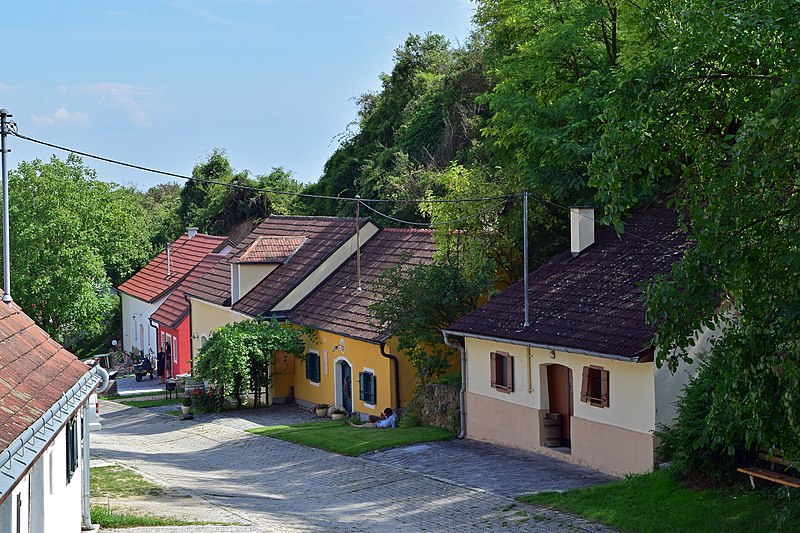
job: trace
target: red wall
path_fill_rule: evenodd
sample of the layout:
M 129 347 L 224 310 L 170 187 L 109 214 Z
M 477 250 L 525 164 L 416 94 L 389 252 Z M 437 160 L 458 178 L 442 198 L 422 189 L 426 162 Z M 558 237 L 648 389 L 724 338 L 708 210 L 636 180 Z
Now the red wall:
M 172 376 L 189 373 L 191 369 L 191 365 L 190 361 L 191 355 L 190 322 L 188 315 L 178 326 L 175 330 L 163 326 L 159 326 L 158 331 L 158 341 L 159 351 L 164 349 L 162 342 L 162 332 L 175 338 L 178 342 L 173 342 L 172 350 Z M 177 352 L 174 346 L 177 345 Z

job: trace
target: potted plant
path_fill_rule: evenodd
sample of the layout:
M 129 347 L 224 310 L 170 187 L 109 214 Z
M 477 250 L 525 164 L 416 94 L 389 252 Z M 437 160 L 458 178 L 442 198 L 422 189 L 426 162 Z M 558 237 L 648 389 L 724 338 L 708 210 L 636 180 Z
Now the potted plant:
M 185 396 L 182 401 L 182 403 L 181 410 L 183 415 L 187 415 L 191 412 L 192 402 L 192 398 L 188 396 Z
M 331 411 L 331 418 L 334 420 L 341 420 L 347 417 L 347 413 L 344 409 L 337 407 Z
M 315 404 L 314 410 L 317 417 L 325 417 L 327 416 L 327 412 L 330 406 L 329 404 L 324 403 L 320 403 L 316 405 Z

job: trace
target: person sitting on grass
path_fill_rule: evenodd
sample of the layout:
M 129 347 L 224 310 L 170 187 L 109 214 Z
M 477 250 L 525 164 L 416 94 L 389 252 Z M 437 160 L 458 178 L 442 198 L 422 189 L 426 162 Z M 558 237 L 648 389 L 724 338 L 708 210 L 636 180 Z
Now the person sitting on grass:
M 396 413 L 388 406 L 378 418 L 378 416 L 370 415 L 370 422 L 359 425 L 353 424 L 349 419 L 347 422 L 351 427 L 358 428 L 375 428 L 379 429 L 396 428 L 397 424 Z

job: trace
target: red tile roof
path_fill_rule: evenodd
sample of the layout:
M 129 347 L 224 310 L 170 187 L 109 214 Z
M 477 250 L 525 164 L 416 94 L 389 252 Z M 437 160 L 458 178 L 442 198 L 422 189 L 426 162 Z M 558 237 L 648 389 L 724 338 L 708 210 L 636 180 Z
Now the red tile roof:
M 170 246 L 169 273 L 168 271 L 167 250 L 163 251 L 129 279 L 117 287 L 121 292 L 147 302 L 153 302 L 171 290 L 196 266 L 201 262 L 206 255 L 216 252 L 222 249 L 228 240 L 226 237 L 197 234 L 190 238 L 188 234 L 184 234 Z
M 0 304 L 0 450 L 4 449 L 29 426 L 38 419 L 72 387 L 76 384 L 89 368 L 51 338 L 14 304 L 12 308 L 5 304 Z
M 265 236 L 255 239 L 247 249 L 232 262 L 245 263 L 282 263 L 288 260 L 299 248 L 306 240 L 304 236 L 296 236 L 292 237 L 282 236 Z
M 188 302 L 185 297 L 185 290 L 193 285 L 214 266 L 227 256 L 220 254 L 209 254 L 194 268 L 190 272 L 183 280 L 150 317 L 153 321 L 171 329 L 175 329 L 188 314 L 190 310 Z
M 374 290 L 375 281 L 383 271 L 401 264 L 414 265 L 431 263 L 435 246 L 431 230 L 386 228 L 382 230 L 362 247 L 361 258 L 361 291 L 357 290 L 357 268 L 355 254 L 297 306 L 290 316 L 292 322 L 371 342 L 380 342 L 388 337 L 385 328 L 375 322 L 369 306 L 381 297 Z
M 628 222 L 620 239 L 611 227 L 598 231 L 595 243 L 574 258 L 567 252 L 529 275 L 529 327 L 524 328 L 524 294 L 522 280 L 478 309 L 461 318 L 447 329 L 452 332 L 575 350 L 631 358 L 650 347 L 655 329 L 645 323 L 645 310 L 642 283 L 659 274 L 667 273 L 675 262 L 680 260 L 688 245 L 685 233 L 678 228 L 676 212 L 661 208 L 654 208 L 641 213 Z
M 256 316 L 267 313 L 335 250 L 355 234 L 355 218 L 283 216 L 272 215 L 266 219 L 238 245 L 230 255 L 229 260 L 220 262 L 186 291 L 187 295 L 218 305 L 231 306 L 231 275 L 229 262 L 237 262 L 258 238 L 265 237 L 305 237 L 305 241 L 287 262 L 279 265 L 260 283 L 233 305 L 233 309 L 251 316 Z M 369 219 L 361 219 L 362 228 Z

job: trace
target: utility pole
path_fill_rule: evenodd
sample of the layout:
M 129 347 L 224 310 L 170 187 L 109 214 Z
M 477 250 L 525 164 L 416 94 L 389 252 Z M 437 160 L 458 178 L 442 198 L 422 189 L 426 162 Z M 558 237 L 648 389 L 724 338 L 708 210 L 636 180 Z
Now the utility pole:
M 355 213 L 356 235 L 356 252 L 357 274 L 357 291 L 362 291 L 361 280 L 361 268 L 360 245 L 360 219 L 360 195 L 355 195 L 356 203 Z
M 524 298 L 524 327 L 530 327 L 529 316 L 529 309 L 528 264 L 528 249 L 529 245 L 528 240 L 528 191 L 526 188 L 523 192 L 523 254 Z
M 6 147 L 6 140 L 7 134 L 15 131 L 17 125 L 7 119 L 12 117 L 8 110 L 4 109 L 0 109 L 0 147 L 2 167 L 2 193 L 3 197 L 2 204 L 3 244 L 3 283 L 4 281 L 2 301 L 10 306 L 13 301 L 10 289 L 10 256 L 8 183 L 6 157 L 6 153 L 10 151 Z

